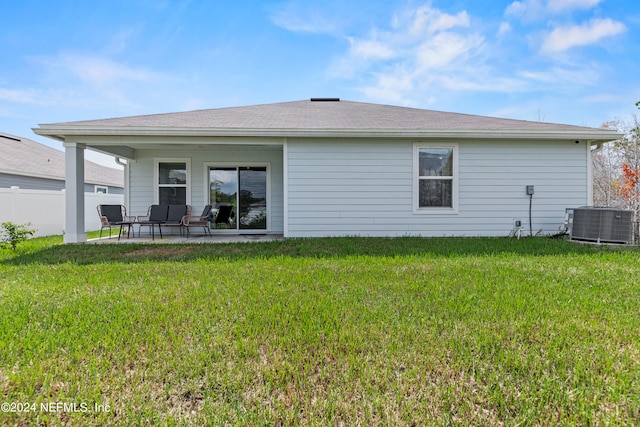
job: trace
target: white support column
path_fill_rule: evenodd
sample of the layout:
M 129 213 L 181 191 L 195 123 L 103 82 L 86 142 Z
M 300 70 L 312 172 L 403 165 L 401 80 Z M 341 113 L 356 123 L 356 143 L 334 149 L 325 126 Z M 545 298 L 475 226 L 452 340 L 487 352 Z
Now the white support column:
M 84 151 L 86 146 L 84 144 L 69 142 L 64 142 L 65 152 L 65 226 L 64 243 L 78 243 L 86 241 L 84 214 L 85 209 L 84 202 Z
M 284 137 L 283 144 L 283 209 L 283 237 L 289 237 L 289 215 L 288 176 L 289 172 L 288 161 L 288 139 Z

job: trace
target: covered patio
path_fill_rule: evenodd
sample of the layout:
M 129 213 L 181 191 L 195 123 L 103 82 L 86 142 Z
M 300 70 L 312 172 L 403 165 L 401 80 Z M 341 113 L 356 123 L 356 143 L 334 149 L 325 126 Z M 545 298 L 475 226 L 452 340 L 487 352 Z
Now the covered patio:
M 281 236 L 283 232 L 283 149 L 281 141 L 246 141 L 237 145 L 204 137 L 188 143 L 182 137 L 165 137 L 160 141 L 136 140 L 123 142 L 120 138 L 105 138 L 89 136 L 81 136 L 82 143 L 65 141 L 66 187 L 65 196 L 65 243 L 75 243 L 87 241 L 84 217 L 85 210 L 94 211 L 96 206 L 85 206 L 82 189 L 84 152 L 88 149 L 115 156 L 116 161 L 123 165 L 125 186 L 124 203 L 127 215 L 137 217 L 146 216 L 153 204 L 177 204 L 190 206 L 192 215 L 199 215 L 205 205 L 210 204 L 217 208 L 223 205 L 232 206 L 235 219 L 225 226 L 212 227 L 211 231 L 222 241 L 233 239 L 250 240 L 238 236 L 260 234 Z M 216 240 L 208 238 L 208 243 Z M 136 238 L 136 243 L 143 240 Z M 174 237 L 173 242 L 180 239 Z
M 88 239 L 86 242 L 90 244 L 191 244 L 234 243 L 271 241 L 284 239 L 282 235 L 266 234 L 214 234 L 210 236 L 202 234 L 191 234 L 188 238 L 179 234 L 164 233 L 163 237 L 157 236 L 152 239 L 152 235 L 143 233 L 139 237 L 136 232 L 136 237 L 122 236 L 119 240 L 117 234 L 100 238 Z

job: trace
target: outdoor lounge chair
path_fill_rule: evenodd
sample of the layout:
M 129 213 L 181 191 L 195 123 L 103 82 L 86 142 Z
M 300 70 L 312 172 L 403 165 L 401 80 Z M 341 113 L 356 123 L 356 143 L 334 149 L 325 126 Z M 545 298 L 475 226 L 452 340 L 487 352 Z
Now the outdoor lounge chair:
M 161 225 L 167 221 L 169 205 L 153 205 L 149 208 L 147 216 L 142 216 L 138 217 L 138 222 L 140 226 L 139 233 L 142 226 L 151 226 L 152 241 L 155 239 L 155 235 L 154 230 L 157 224 L 159 231 L 161 239 L 162 235 Z
M 114 227 L 119 227 L 119 232 L 118 239 L 119 241 L 122 234 L 122 227 L 126 225 L 130 234 L 131 230 L 131 227 L 135 220 L 135 217 L 126 215 L 126 208 L 122 205 L 111 205 L 101 204 L 96 206 L 101 223 L 100 235 L 100 239 L 104 228 L 109 228 L 109 238 L 111 238 L 111 229 Z
M 230 224 L 232 219 L 234 215 L 233 210 L 233 206 L 229 205 L 222 205 L 218 207 L 218 211 L 213 221 L 214 226 L 218 224 Z
M 169 205 L 168 209 L 167 220 L 160 225 L 162 226 L 179 227 L 180 234 L 182 237 L 183 219 L 184 217 L 190 215 L 191 211 L 191 205 Z
M 186 230 L 187 238 L 189 237 L 189 229 L 192 227 L 203 227 L 206 235 L 211 236 L 210 227 L 212 205 L 206 205 L 203 210 L 201 215 L 197 216 L 188 215 L 183 218 L 183 224 Z

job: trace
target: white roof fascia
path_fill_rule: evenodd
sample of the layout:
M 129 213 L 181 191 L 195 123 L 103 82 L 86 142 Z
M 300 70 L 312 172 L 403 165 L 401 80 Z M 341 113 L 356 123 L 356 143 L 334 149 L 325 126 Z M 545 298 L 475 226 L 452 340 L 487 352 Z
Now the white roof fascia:
M 263 129 L 166 127 L 99 127 L 45 126 L 33 130 L 36 134 L 62 140 L 66 136 L 139 136 L 224 137 L 301 137 L 332 138 L 339 137 L 354 138 L 358 137 L 379 138 L 450 138 L 483 139 L 583 139 L 593 141 L 612 141 L 624 136 L 609 130 L 543 130 L 539 131 L 531 130 L 459 130 L 443 129 L 439 130 L 423 129 L 288 129 L 267 128 Z M 273 140 L 264 143 L 273 144 Z

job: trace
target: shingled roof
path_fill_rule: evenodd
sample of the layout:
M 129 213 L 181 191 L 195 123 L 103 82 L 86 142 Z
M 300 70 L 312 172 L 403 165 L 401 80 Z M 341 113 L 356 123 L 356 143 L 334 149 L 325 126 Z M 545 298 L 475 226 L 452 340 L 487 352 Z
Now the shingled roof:
M 97 135 L 102 134 L 147 134 L 200 135 L 254 135 L 286 136 L 290 135 L 347 136 L 424 135 L 459 135 L 472 133 L 487 134 L 560 134 L 583 135 L 587 139 L 610 138 L 615 139 L 615 131 L 577 126 L 471 115 L 413 108 L 329 99 L 312 100 L 268 104 L 127 117 L 39 125 L 36 133 L 53 137 L 71 134 Z
M 0 173 L 60 180 L 65 180 L 65 159 L 64 152 L 28 139 L 0 132 L 0 169 Z M 123 171 L 117 169 L 104 166 L 85 160 L 85 183 L 124 187 L 124 176 Z

